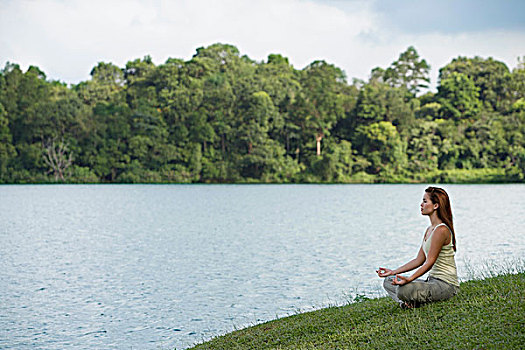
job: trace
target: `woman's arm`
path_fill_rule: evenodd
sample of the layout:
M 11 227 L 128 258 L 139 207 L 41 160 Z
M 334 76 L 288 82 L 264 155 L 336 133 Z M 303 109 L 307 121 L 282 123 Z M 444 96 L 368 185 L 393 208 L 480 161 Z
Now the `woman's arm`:
M 431 245 L 426 259 L 422 265 L 409 277 L 397 276 L 400 279 L 394 279 L 393 284 L 402 285 L 410 282 L 416 279 L 424 274 L 431 269 L 440 253 L 442 248 L 445 244 L 447 240 L 450 236 L 450 231 L 445 226 L 439 226 L 435 231 L 432 236 L 431 241 Z
M 416 257 L 410 261 L 394 270 L 387 269 L 380 267 L 376 272 L 378 273 L 379 277 L 386 277 L 392 275 L 394 275 L 405 272 L 410 271 L 422 265 L 425 261 L 425 255 L 422 249 L 423 248 L 420 248 Z
M 418 252 L 418 255 L 414 259 L 403 265 L 394 270 L 393 269 L 393 274 L 397 274 L 405 272 L 410 271 L 422 265 L 425 261 L 425 255 L 423 250 L 421 246 Z

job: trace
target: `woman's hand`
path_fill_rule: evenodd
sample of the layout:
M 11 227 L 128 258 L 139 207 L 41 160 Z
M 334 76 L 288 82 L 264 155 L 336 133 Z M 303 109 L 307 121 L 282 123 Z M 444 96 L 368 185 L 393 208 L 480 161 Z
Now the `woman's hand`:
M 409 279 L 409 278 L 399 275 L 395 275 L 394 279 L 392 281 L 392 285 L 404 285 L 411 282 Z
M 379 277 L 387 277 L 393 274 L 393 271 L 389 269 L 385 268 L 379 267 L 377 271 L 376 269 L 376 273 L 377 273 Z

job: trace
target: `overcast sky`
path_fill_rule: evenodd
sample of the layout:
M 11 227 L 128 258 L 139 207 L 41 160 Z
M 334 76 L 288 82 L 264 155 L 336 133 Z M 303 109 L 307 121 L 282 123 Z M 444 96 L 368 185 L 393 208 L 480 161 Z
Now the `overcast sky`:
M 24 71 L 30 65 L 36 65 L 47 74 L 48 79 L 74 83 L 89 79 L 89 72 L 100 61 L 111 62 L 121 67 L 128 61 L 150 55 L 155 64 L 160 64 L 170 57 L 189 60 L 197 48 L 219 42 L 235 45 L 242 54 L 259 61 L 266 60 L 269 53 L 277 53 L 287 56 L 296 69 L 301 69 L 315 60 L 323 59 L 343 69 L 351 82 L 352 78 L 367 79 L 373 67 L 388 67 L 408 46 L 413 45 L 419 53 L 432 67 L 432 85 L 436 84 L 438 70 L 457 56 L 473 56 L 491 57 L 504 62 L 512 69 L 516 66 L 518 57 L 525 57 L 525 0 L 412 0 L 172 0 L 0 0 L 0 64 L 2 69 L 7 61 L 19 64 Z

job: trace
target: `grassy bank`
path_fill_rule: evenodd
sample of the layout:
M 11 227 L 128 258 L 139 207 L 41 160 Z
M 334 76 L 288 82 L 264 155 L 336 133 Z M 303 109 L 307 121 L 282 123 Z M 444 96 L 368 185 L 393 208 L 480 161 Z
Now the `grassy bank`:
M 461 283 L 461 293 L 451 300 L 427 305 L 414 310 L 402 310 L 394 302 L 387 298 L 370 299 L 340 307 L 334 307 L 297 315 L 265 323 L 228 334 L 199 345 L 193 349 L 381 349 L 385 348 L 396 349 L 517 349 L 525 347 L 525 272 L 510 274 Z

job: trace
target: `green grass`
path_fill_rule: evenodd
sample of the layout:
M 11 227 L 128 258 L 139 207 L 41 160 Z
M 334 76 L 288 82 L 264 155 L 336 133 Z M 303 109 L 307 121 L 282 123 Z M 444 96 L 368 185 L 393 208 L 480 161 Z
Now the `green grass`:
M 386 297 L 366 300 L 339 307 L 332 307 L 276 320 L 227 334 L 198 345 L 193 349 L 389 349 L 524 349 L 525 342 L 525 272 L 520 272 L 461 283 L 461 291 L 457 296 L 447 301 L 429 304 L 417 309 L 409 310 L 402 310 L 390 299 Z

